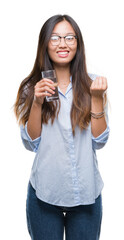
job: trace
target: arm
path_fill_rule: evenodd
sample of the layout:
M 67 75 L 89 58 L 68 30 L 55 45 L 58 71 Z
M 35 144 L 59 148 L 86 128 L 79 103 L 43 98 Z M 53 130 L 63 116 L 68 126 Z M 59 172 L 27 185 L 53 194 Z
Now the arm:
M 41 126 L 42 110 L 42 106 L 45 96 L 51 96 L 51 93 L 53 93 L 53 90 L 51 89 L 56 89 L 53 87 L 53 83 L 51 80 L 47 79 L 43 79 L 40 81 L 35 85 L 34 98 L 30 112 L 28 120 L 24 126 L 21 125 L 20 129 L 21 131 L 21 135 L 22 141 L 26 149 L 35 152 L 37 152 L 41 139 Z
M 107 79 L 103 77 L 98 77 L 92 82 L 90 90 L 91 92 L 91 112 L 95 113 L 99 113 L 104 111 L 104 93 L 107 89 Z M 105 120 L 105 115 L 101 116 L 103 117 L 97 119 L 91 116 L 91 130 L 94 137 L 96 138 L 104 132 L 107 127 L 106 118 Z
M 56 88 L 53 85 L 53 81 L 52 81 L 49 79 L 42 79 L 42 80 L 38 82 L 35 86 L 34 93 L 34 98 L 28 120 L 27 127 L 28 134 L 29 134 L 32 140 L 39 137 L 41 134 L 41 128 L 42 110 L 42 106 L 45 96 L 52 96 L 50 95 L 56 93 L 53 90 Z
M 24 145 L 26 149 L 30 151 L 37 152 L 41 139 L 41 136 L 32 140 L 28 133 L 27 128 L 27 121 L 24 127 L 22 124 L 20 127 L 21 138 Z
M 107 126 L 106 119 L 105 120 L 105 115 L 102 115 L 104 116 L 98 119 L 96 119 L 91 116 L 91 127 L 92 133 L 94 137 L 98 137 L 100 134 L 104 132 Z M 103 98 L 101 97 L 92 97 L 91 102 L 91 112 L 95 113 L 99 113 L 104 111 L 103 100 Z
M 41 125 L 42 109 L 42 104 L 39 104 L 34 100 L 32 104 L 32 105 L 29 117 L 27 124 L 27 129 L 28 133 L 33 141 L 35 139 L 38 138 L 41 134 Z

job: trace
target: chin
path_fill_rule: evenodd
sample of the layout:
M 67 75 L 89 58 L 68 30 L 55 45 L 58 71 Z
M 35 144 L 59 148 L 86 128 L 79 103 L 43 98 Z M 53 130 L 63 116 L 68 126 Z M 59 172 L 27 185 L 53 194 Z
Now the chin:
M 53 61 L 54 65 L 59 66 L 66 66 L 70 65 L 71 61 L 71 60 L 64 59 L 60 59 L 56 61 Z
M 70 66 L 70 62 L 54 62 L 54 66 L 59 67 L 66 67 Z

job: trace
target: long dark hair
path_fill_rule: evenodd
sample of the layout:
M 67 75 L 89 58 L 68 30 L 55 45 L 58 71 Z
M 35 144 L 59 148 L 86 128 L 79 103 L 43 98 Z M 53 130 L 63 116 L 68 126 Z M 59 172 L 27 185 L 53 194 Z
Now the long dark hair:
M 27 78 L 24 79 L 20 85 L 18 92 L 16 101 L 14 107 L 15 114 L 19 123 L 25 125 L 26 121 L 28 121 L 29 116 L 34 94 L 34 87 L 37 82 L 41 79 L 41 72 L 49 69 L 53 69 L 53 64 L 49 57 L 47 49 L 48 43 L 50 39 L 53 29 L 57 23 L 61 22 L 61 21 L 65 20 L 69 22 L 73 28 L 77 37 L 77 51 L 75 56 L 70 65 L 70 70 L 72 78 L 73 97 L 73 101 L 70 115 L 71 119 L 73 135 L 77 124 L 81 130 L 85 129 L 88 127 L 90 120 L 91 98 L 90 93 L 90 88 L 92 81 L 87 73 L 86 62 L 84 44 L 81 32 L 77 24 L 70 16 L 66 15 L 55 15 L 48 19 L 44 24 L 40 32 L 36 58 L 33 69 Z M 57 101 L 53 103 L 54 102 L 48 102 L 44 101 L 42 108 L 42 120 L 41 124 L 46 123 L 47 124 L 49 119 L 51 119 L 52 124 L 56 116 L 58 116 L 60 105 L 58 106 Z

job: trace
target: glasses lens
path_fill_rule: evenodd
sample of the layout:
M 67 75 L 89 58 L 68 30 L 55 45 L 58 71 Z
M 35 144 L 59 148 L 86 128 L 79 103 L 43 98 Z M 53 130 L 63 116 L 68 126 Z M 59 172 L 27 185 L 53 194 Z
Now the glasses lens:
M 50 38 L 52 45 L 58 45 L 60 40 L 59 36 L 51 36 L 51 40 Z
M 68 45 L 74 44 L 75 40 L 75 37 L 71 35 L 69 35 L 65 37 L 65 40 Z
M 61 37 L 56 35 L 52 35 L 54 36 L 51 36 L 50 40 L 53 46 L 54 45 L 59 45 L 60 43 L 60 38 L 64 38 L 67 45 L 73 45 L 75 42 L 76 36 L 70 35 L 64 36 L 66 37 Z

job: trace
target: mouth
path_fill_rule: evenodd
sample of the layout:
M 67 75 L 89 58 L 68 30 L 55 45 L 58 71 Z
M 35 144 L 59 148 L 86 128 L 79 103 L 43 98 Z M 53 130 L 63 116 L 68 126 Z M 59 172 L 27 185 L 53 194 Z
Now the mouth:
M 64 58 L 68 57 L 69 53 L 69 51 L 65 50 L 67 51 L 59 51 L 57 52 L 58 56 Z

